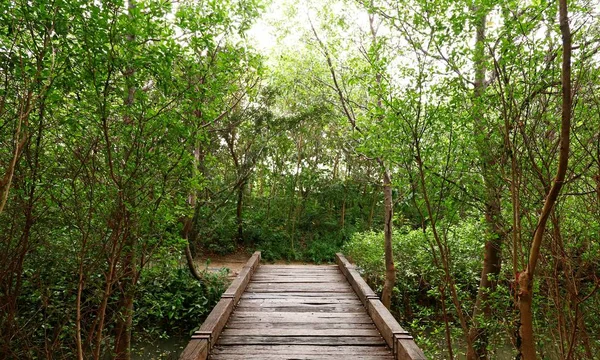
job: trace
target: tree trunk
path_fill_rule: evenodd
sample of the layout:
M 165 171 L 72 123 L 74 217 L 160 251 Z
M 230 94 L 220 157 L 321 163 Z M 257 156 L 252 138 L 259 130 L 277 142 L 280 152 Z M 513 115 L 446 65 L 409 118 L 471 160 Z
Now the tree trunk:
M 385 275 L 385 280 L 382 295 L 382 302 L 385 307 L 389 309 L 391 305 L 392 294 L 395 283 L 396 274 L 394 265 L 392 241 L 393 227 L 392 221 L 393 219 L 393 209 L 392 186 L 390 173 L 388 168 L 386 167 L 383 174 L 384 196 L 384 206 L 385 212 L 384 216 L 385 260 L 385 266 L 386 270 Z
M 347 193 L 346 186 L 347 185 L 343 184 L 343 197 L 341 211 L 340 222 L 340 227 L 343 229 L 345 225 L 346 209 L 346 203 Z
M 135 288 L 137 281 L 137 238 L 129 231 L 136 226 L 131 222 L 131 217 L 129 211 L 126 206 L 126 195 L 127 189 L 120 188 L 119 197 L 119 201 L 120 211 L 122 215 L 124 232 L 122 241 L 124 254 L 121 261 L 121 267 L 124 271 L 122 278 L 118 281 L 121 285 L 117 318 L 114 331 L 115 337 L 114 351 L 116 360 L 129 360 L 131 356 L 130 352 L 131 342 L 131 335 L 133 316 L 133 303 L 135 292 Z M 136 70 L 132 64 L 128 64 L 125 76 L 125 82 L 127 86 L 127 95 L 124 103 L 127 108 L 131 107 L 134 103 L 136 91 L 135 80 L 133 76 Z M 136 6 L 136 0 L 128 0 L 127 4 L 128 16 L 132 18 L 132 13 Z M 133 120 L 128 111 L 123 118 L 125 124 L 133 124 Z M 135 42 L 135 35 L 130 33 L 126 35 L 128 42 Z
M 377 192 L 375 191 L 373 191 L 371 205 L 368 220 L 368 229 L 372 229 L 373 220 L 375 211 L 376 203 L 377 205 Z
M 117 280 L 120 288 L 117 317 L 114 331 L 115 337 L 114 351 L 116 360 L 129 360 L 131 356 L 130 351 L 133 314 L 133 303 L 138 276 L 137 263 L 137 254 L 136 250 L 137 242 L 135 236 L 129 232 L 129 228 L 133 225 L 130 222 L 130 216 L 123 203 L 122 207 L 124 222 L 124 230 L 122 242 L 124 254 L 121 260 L 121 269 L 123 269 L 123 275 Z
M 193 219 L 187 218 L 184 220 L 184 224 L 182 234 L 182 238 L 186 239 L 186 247 L 185 249 L 186 263 L 191 274 L 195 279 L 201 282 L 203 281 L 203 278 L 198 271 L 195 265 L 194 259 L 191 248 L 190 243 L 190 238 L 193 238 L 193 229 L 194 223 Z
M 556 176 L 548 193 L 538 220 L 531 247 L 527 267 L 520 275 L 518 279 L 519 290 L 520 332 L 522 344 L 520 350 L 524 360 L 536 360 L 536 350 L 534 334 L 532 305 L 533 295 L 533 283 L 535 271 L 547 222 L 564 182 L 569 160 L 570 134 L 572 101 L 571 88 L 571 56 L 572 50 L 571 33 L 568 20 L 568 13 L 567 0 L 559 0 L 559 16 L 563 50 L 561 79 L 562 87 L 561 126 L 559 160 Z
M 484 256 L 478 292 L 472 315 L 473 322 L 469 328 L 467 350 L 467 360 L 487 359 L 487 347 L 488 335 L 486 329 L 479 321 L 482 316 L 488 320 L 492 314 L 488 303 L 489 293 L 495 285 L 501 268 L 501 248 L 504 235 L 500 224 L 501 214 L 501 197 L 495 181 L 497 166 L 497 160 L 487 144 L 489 143 L 489 135 L 486 142 L 478 146 L 480 162 L 482 166 L 485 190 L 485 218 L 488 229 L 484 250 Z M 477 15 L 480 9 L 475 8 L 471 10 L 476 16 L 476 37 L 474 57 L 475 76 L 473 96 L 473 107 L 476 135 L 487 133 L 482 109 L 481 98 L 485 89 L 485 40 L 486 14 Z
M 236 213 L 237 231 L 237 239 L 240 244 L 243 240 L 243 197 L 244 193 L 245 183 L 241 183 L 238 188 L 237 201 Z
M 119 306 L 121 310 L 121 313 L 117 315 L 118 319 L 115 328 L 115 344 L 114 348 L 115 354 L 114 360 L 129 360 L 131 356 L 130 352 L 131 342 L 131 335 L 133 315 L 134 308 L 133 307 L 134 293 L 136 277 L 133 273 L 125 279 L 124 288 L 124 293 L 121 297 Z

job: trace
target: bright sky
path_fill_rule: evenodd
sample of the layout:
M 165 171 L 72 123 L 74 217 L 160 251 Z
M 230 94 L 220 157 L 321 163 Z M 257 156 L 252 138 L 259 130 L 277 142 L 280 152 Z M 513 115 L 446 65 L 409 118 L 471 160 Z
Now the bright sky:
M 336 14 L 344 13 L 344 17 L 351 23 L 346 33 L 338 33 L 343 41 L 354 41 L 356 44 L 350 46 L 355 52 L 358 48 L 360 40 L 359 33 L 366 34 L 369 28 L 368 21 L 368 16 L 365 10 L 359 10 L 355 7 L 343 1 L 317 0 L 272 0 L 265 12 L 248 33 L 248 40 L 258 51 L 266 56 L 270 65 L 278 61 L 280 54 L 298 51 L 304 47 L 306 39 L 313 37 L 309 21 L 309 16 L 319 33 L 319 37 L 327 43 L 327 31 L 323 29 L 328 27 L 328 23 L 321 24 L 325 14 L 331 13 Z M 401 87 L 406 85 L 402 75 L 397 72 L 399 68 L 411 67 L 416 61 L 414 54 L 409 51 L 391 60 L 388 70 L 389 75 L 395 79 L 395 83 Z M 597 10 L 587 14 L 587 18 L 582 18 L 580 14 L 571 13 L 571 26 L 575 28 L 582 23 L 597 23 L 600 10 L 600 0 L 590 0 L 590 8 Z M 492 12 L 488 18 L 488 34 L 492 37 L 499 36 L 498 30 L 502 25 L 498 13 Z M 520 41 L 541 40 L 546 37 L 546 29 L 542 26 L 532 39 L 520 39 Z M 468 58 L 463 65 L 464 74 L 470 74 L 470 62 Z M 407 45 L 406 41 L 396 37 L 395 42 L 403 47 Z M 456 43 L 451 43 L 447 49 L 442 49 L 446 54 L 454 46 L 461 46 Z M 445 65 L 441 64 L 440 71 L 449 72 Z M 382 26 L 379 33 L 390 33 Z M 554 32 L 557 42 L 559 34 Z M 474 42 L 474 35 L 468 42 Z M 600 58 L 600 52 L 593 57 Z M 333 31 L 343 31 L 338 28 Z M 344 53 L 338 53 L 342 58 Z M 325 6 L 329 10 L 322 10 Z M 355 31 L 358 27 L 362 31 Z

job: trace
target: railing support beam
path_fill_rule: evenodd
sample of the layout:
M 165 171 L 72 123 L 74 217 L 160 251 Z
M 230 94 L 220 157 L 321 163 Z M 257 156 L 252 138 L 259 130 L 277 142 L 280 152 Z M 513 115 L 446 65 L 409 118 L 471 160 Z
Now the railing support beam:
M 192 336 L 192 338 L 180 356 L 178 360 L 206 360 L 211 349 L 219 337 L 235 307 L 239 301 L 248 284 L 253 273 L 259 265 L 261 254 L 258 250 L 250 258 L 240 273 L 223 294 L 220 300 L 198 330 Z
M 400 325 L 389 311 L 382 303 L 373 291 L 360 275 L 355 266 L 348 261 L 342 253 L 336 253 L 336 261 L 340 269 L 364 305 L 380 333 L 388 345 L 393 351 L 395 359 L 400 360 L 425 360 L 426 358 L 421 349 L 417 346 L 412 337 Z

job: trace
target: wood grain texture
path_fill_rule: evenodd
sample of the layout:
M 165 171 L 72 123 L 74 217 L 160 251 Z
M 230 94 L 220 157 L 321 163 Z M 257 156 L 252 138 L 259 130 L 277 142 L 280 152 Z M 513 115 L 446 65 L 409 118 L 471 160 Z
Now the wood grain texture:
M 256 270 L 212 352 L 211 359 L 345 359 L 393 359 L 392 353 L 369 316 L 365 307 L 337 266 L 333 265 L 302 266 L 294 265 L 261 265 Z
M 362 278 L 354 266 L 340 252 L 336 256 L 336 262 L 352 287 L 367 309 L 369 315 L 372 320 L 387 344 L 391 348 L 396 350 L 395 359 L 402 360 L 422 360 L 426 359 L 425 355 L 410 336 L 400 325 L 389 311 L 376 296 L 374 292 Z
M 188 344 L 180 356 L 179 360 L 203 360 L 207 359 L 211 348 L 218 339 L 233 311 L 235 305 L 239 300 L 244 292 L 251 278 L 252 274 L 260 264 L 261 252 L 255 252 L 247 262 L 238 276 L 232 283 L 222 296 L 220 300 L 202 324 L 196 334 L 199 333 L 208 338 L 206 340 L 192 339 Z
M 259 265 L 260 253 L 256 252 L 251 258 L 203 324 L 195 338 L 190 342 L 182 355 L 181 360 L 205 360 L 207 355 L 213 360 L 262 359 L 303 359 L 412 360 L 421 360 L 425 358 L 410 336 L 404 331 L 351 264 L 339 253 L 337 257 L 337 265 Z M 210 341 L 201 340 L 210 333 Z
M 191 340 L 188 344 L 180 356 L 180 360 L 203 360 L 207 358 L 208 354 L 208 348 L 209 348 L 207 340 Z
M 222 295 L 223 298 L 234 298 L 234 305 L 237 303 L 245 290 L 253 274 L 256 270 L 260 263 L 261 253 L 257 251 L 250 258 L 240 272 L 238 276 L 234 280 L 228 288 Z

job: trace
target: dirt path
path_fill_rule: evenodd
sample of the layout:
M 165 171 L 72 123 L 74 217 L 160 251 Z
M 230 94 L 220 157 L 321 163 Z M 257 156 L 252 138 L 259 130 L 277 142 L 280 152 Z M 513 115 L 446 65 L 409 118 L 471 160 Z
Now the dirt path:
M 234 253 L 225 255 L 211 254 L 205 254 L 194 260 L 200 271 L 207 270 L 213 272 L 217 272 L 225 268 L 229 270 L 229 278 L 235 278 L 239 273 L 252 254 L 244 250 L 240 250 Z M 292 264 L 301 265 L 310 264 L 310 263 L 299 261 L 294 261 L 290 262 L 284 260 L 274 261 L 274 264 Z
M 195 261 L 200 270 L 207 270 L 213 272 L 219 271 L 225 268 L 229 270 L 229 277 L 233 278 L 237 276 L 251 255 L 243 251 L 238 251 L 238 252 L 226 255 L 207 254 L 195 259 Z

